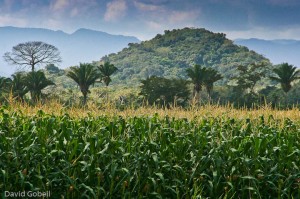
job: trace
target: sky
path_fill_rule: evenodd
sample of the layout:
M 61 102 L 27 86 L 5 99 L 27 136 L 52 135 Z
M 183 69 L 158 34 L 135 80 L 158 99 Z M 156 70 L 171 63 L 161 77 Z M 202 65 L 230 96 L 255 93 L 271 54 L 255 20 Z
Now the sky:
M 107 32 L 113 34 L 135 36 L 142 40 L 147 40 L 152 38 L 157 34 L 161 34 L 165 30 L 169 30 L 187 27 L 204 28 L 214 32 L 224 32 L 229 39 L 248 38 L 275 39 L 300 39 L 300 0 L 0 0 L 0 26 L 30 27 L 39 28 L 46 28 L 71 33 L 80 28 L 85 28 Z

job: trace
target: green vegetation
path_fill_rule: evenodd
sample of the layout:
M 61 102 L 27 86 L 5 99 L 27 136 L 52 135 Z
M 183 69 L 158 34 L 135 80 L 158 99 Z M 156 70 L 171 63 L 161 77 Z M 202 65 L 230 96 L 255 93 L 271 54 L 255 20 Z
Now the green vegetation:
M 257 63 L 252 63 L 248 65 L 241 65 L 237 66 L 238 75 L 237 76 L 232 78 L 234 80 L 236 80 L 236 86 L 237 88 L 242 90 L 243 92 L 243 94 L 247 94 L 252 93 L 250 94 L 255 94 L 255 87 L 260 80 L 266 76 L 269 68 L 267 67 L 266 63 L 262 63 L 256 64 Z
M 29 72 L 24 78 L 24 84 L 30 93 L 31 95 L 31 99 L 36 102 L 38 102 L 41 98 L 42 94 L 42 90 L 48 86 L 53 85 L 55 84 L 50 80 L 47 79 L 45 75 L 42 71 L 31 71 L 33 72 Z M 18 91 L 17 93 L 19 93 Z
M 69 69 L 61 70 L 53 64 L 48 64 L 43 71 L 46 78 L 55 83 L 55 86 L 48 86 L 39 92 L 42 99 L 59 99 L 64 105 L 74 105 L 80 103 L 86 104 L 87 97 L 99 104 L 110 102 L 137 107 L 142 105 L 148 99 L 150 104 L 161 101 L 155 104 L 163 104 L 169 107 L 175 104 L 180 105 L 186 108 L 191 104 L 217 103 L 224 105 L 230 103 L 237 107 L 259 107 L 270 102 L 273 107 L 289 108 L 299 103 L 299 95 L 297 90 L 300 86 L 298 81 L 299 77 L 296 68 L 285 63 L 281 66 L 272 66 L 267 59 L 244 47 L 235 45 L 221 33 L 213 33 L 204 29 L 197 29 L 185 28 L 180 30 L 165 31 L 165 35 L 158 35 L 151 40 L 142 42 L 138 44 L 129 44 L 129 48 L 125 48 L 121 52 L 103 57 L 101 62 L 95 62 L 91 64 L 93 69 L 91 81 L 85 83 L 73 75 L 73 78 L 65 78 L 74 70 L 74 66 Z M 154 76 L 162 78 L 167 81 L 181 81 L 190 80 L 194 86 L 194 90 L 190 85 L 183 84 L 187 89 L 186 93 L 193 93 L 177 103 L 178 97 L 172 84 L 162 85 L 164 91 L 171 90 L 167 95 L 158 92 L 160 85 L 151 84 L 158 90 L 156 94 L 150 90 L 141 90 L 143 84 Z M 32 100 L 26 92 L 29 88 L 13 88 L 7 84 L 0 84 L 1 101 L 5 103 L 10 92 L 16 97 L 26 101 Z M 283 65 L 288 65 L 291 69 L 287 73 L 280 71 Z M 279 83 L 285 91 L 290 90 L 294 95 L 288 93 L 284 94 L 279 90 Z M 81 91 L 84 99 L 78 100 Z M 89 77 L 85 76 L 81 77 L 85 79 Z M 104 89 L 102 82 L 106 85 Z M 79 84 L 80 89 L 76 89 Z
M 87 94 L 90 92 L 89 87 L 96 82 L 96 80 L 100 77 L 96 67 L 90 64 L 84 64 L 80 63 L 80 66 L 71 67 L 69 72 L 67 74 L 68 77 L 75 81 L 78 85 L 83 96 L 83 105 L 85 105 L 87 100 Z
M 254 120 L 246 119 L 241 120 L 227 117 L 203 118 L 199 120 L 177 119 L 170 117 L 148 116 L 130 117 L 106 116 L 75 118 L 65 114 L 58 116 L 51 114 L 47 114 L 40 110 L 33 116 L 26 115 L 21 112 L 0 108 L 0 191 L 25 191 L 51 191 L 51 198 L 121 198 L 136 198 L 140 197 L 155 198 L 300 198 L 300 173 L 299 169 L 300 161 L 299 155 L 300 139 L 299 123 L 286 119 L 283 127 L 271 115 L 267 118 L 261 117 Z
M 4 97 L 7 92 L 9 92 L 10 85 L 11 83 L 11 79 L 9 78 L 4 77 L 0 77 L 0 91 L 1 97 Z
M 34 71 L 36 63 L 25 63 L 33 69 L 28 73 L 16 73 L 10 78 L 0 77 L 1 108 L 0 114 L 0 192 L 4 198 L 4 191 L 51 191 L 51 198 L 300 198 L 300 127 L 298 102 L 300 94 L 299 71 L 293 66 L 284 63 L 275 68 L 262 56 L 243 47 L 236 46 L 222 34 L 214 34 L 203 29 L 185 29 L 181 30 L 165 31 L 165 35 L 157 35 L 154 39 L 137 44 L 132 44 L 121 52 L 104 57 L 100 63 L 87 63 L 61 70 L 53 64 L 47 65 L 44 70 Z M 13 61 L 10 54 L 6 54 L 7 61 Z M 83 100 L 77 101 L 81 92 Z
M 191 77 L 192 82 L 194 85 L 193 91 L 194 95 L 194 98 L 199 99 L 199 93 L 202 89 L 202 86 L 204 82 L 206 68 L 202 68 L 200 65 L 196 64 L 193 68 L 188 68 L 186 71 L 187 74 L 190 79 Z
M 188 68 L 186 71 L 187 75 L 192 81 L 192 82 L 194 85 L 193 94 L 194 92 L 194 99 L 195 99 L 199 100 L 200 96 L 200 91 L 202 90 L 202 86 L 205 86 L 209 97 L 210 98 L 213 88 L 213 84 L 217 81 L 223 78 L 217 71 L 211 68 L 209 68 L 203 67 L 197 64 L 192 68 Z
M 291 90 L 292 86 L 291 83 L 296 80 L 300 78 L 298 75 L 300 74 L 300 71 L 295 67 L 286 63 L 284 63 L 277 68 L 273 69 L 274 73 L 278 76 L 277 77 L 272 76 L 270 77 L 271 79 L 276 81 L 281 84 L 281 86 L 282 90 L 286 93 Z
M 165 31 L 165 35 L 158 35 L 154 38 L 148 41 L 144 41 L 139 44 L 129 44 L 129 47 L 124 49 L 116 54 L 111 54 L 102 58 L 102 62 L 107 61 L 111 62 L 117 67 L 119 72 L 114 75 L 115 83 L 119 84 L 137 85 L 141 79 L 145 79 L 151 76 L 161 76 L 169 79 L 174 78 L 182 78 L 186 80 L 187 76 L 185 71 L 192 66 L 199 64 L 214 69 L 225 77 L 217 83 L 224 86 L 229 81 L 231 77 L 237 74 L 236 67 L 239 65 L 248 65 L 256 62 L 258 63 L 263 62 L 270 63 L 267 59 L 253 51 L 249 51 L 246 47 L 236 45 L 230 40 L 226 39 L 225 34 L 219 33 L 213 33 L 204 29 L 197 29 L 185 28 L 180 30 Z
M 110 77 L 113 74 L 118 70 L 114 65 L 109 63 L 110 62 L 106 62 L 102 65 L 98 66 L 99 72 L 100 70 L 100 75 L 101 79 L 105 84 L 107 87 L 111 81 L 112 81 Z
M 213 90 L 214 84 L 214 83 L 222 79 L 223 78 L 216 70 L 209 68 L 208 68 L 206 72 L 206 76 L 204 80 L 204 85 L 209 96 L 209 99 Z
M 38 70 L 40 71 L 32 71 L 26 74 L 26 73 L 19 72 L 12 75 L 13 79 L 7 78 L 3 78 L 3 76 L 0 80 L 0 90 L 2 91 L 1 96 L 1 97 L 5 99 L 0 100 L 3 102 L 7 101 L 6 99 L 10 93 L 13 97 L 19 100 L 23 101 L 26 93 L 30 92 L 31 98 L 32 101 L 35 102 L 40 101 L 43 94 L 42 95 L 42 90 L 47 87 L 54 84 L 51 80 L 47 79 L 44 73 L 45 72 Z
M 28 87 L 25 85 L 26 77 L 24 73 L 19 72 L 12 75 L 12 81 L 11 90 L 13 94 L 13 97 L 19 100 L 23 101 L 24 99 L 25 94 L 29 91 Z
M 141 86 L 141 90 L 140 95 L 144 96 L 146 101 L 151 105 L 155 104 L 158 105 L 166 107 L 170 107 L 171 103 L 173 105 L 183 106 L 187 104 L 190 95 L 188 87 L 188 81 L 181 79 L 169 79 L 171 80 L 161 77 L 157 77 L 153 76 L 151 77 L 141 81 L 142 85 Z
M 246 105 L 247 107 L 252 106 L 253 102 L 254 103 L 260 104 L 262 102 L 258 102 L 259 98 L 260 98 L 260 94 L 257 90 L 258 82 L 260 82 L 263 78 L 267 77 L 270 69 L 271 68 L 266 65 L 267 64 L 263 62 L 258 64 L 257 63 L 253 63 L 246 66 L 247 65 L 241 65 L 237 66 L 238 75 L 233 77 L 232 76 L 232 81 L 230 86 L 231 88 L 232 93 L 229 95 L 230 101 Z

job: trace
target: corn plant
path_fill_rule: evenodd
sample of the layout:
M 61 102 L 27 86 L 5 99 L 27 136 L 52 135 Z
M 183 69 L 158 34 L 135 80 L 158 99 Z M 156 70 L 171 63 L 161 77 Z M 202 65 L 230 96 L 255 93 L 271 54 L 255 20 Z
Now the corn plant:
M 267 118 L 263 116 L 252 119 L 241 119 L 224 116 L 212 117 L 197 119 L 176 118 L 167 116 L 161 117 L 157 114 L 146 116 L 97 116 L 73 117 L 68 114 L 59 115 L 49 114 L 41 110 L 30 116 L 20 111 L 2 107 L 0 111 L 0 194 L 4 197 L 4 191 L 50 191 L 53 198 L 227 198 L 300 198 L 300 132 L 299 124 L 288 119 L 284 120 L 284 125 L 279 125 L 277 120 L 271 116 Z

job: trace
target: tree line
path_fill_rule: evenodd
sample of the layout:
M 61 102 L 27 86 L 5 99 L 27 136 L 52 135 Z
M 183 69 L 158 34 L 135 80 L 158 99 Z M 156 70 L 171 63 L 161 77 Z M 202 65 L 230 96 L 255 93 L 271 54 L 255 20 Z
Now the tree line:
M 256 89 L 258 82 L 264 78 L 274 82 L 279 83 L 284 94 L 285 101 L 280 102 L 287 107 L 288 92 L 292 89 L 292 85 L 296 80 L 300 79 L 299 75 L 300 71 L 294 66 L 287 63 L 283 63 L 279 65 L 270 72 L 267 63 L 261 62 L 263 63 L 254 63 L 247 65 L 237 65 L 238 75 L 232 77 L 231 80 L 233 84 L 220 91 L 225 99 L 222 99 L 225 104 L 229 102 L 234 103 L 240 103 L 240 106 L 252 107 L 254 103 L 261 104 L 266 103 L 268 95 L 267 90 L 271 90 L 280 94 L 275 86 L 267 86 L 258 92 Z M 213 103 L 213 98 L 215 101 L 220 100 L 221 93 L 220 95 L 213 96 L 214 84 L 223 78 L 222 75 L 212 68 L 209 68 L 196 64 L 192 67 L 187 69 L 186 72 L 189 79 L 188 80 L 180 79 L 174 79 L 168 80 L 161 77 L 157 77 L 153 76 L 141 81 L 142 84 L 141 89 L 141 95 L 145 96 L 150 104 L 170 104 L 174 103 L 174 99 L 179 102 L 176 104 L 184 105 L 188 101 L 190 94 L 182 91 L 188 91 L 190 82 L 193 86 L 193 102 L 198 103 L 202 101 L 203 103 L 208 102 Z M 206 101 L 201 99 L 200 93 L 202 93 L 202 98 L 206 97 Z M 205 88 L 206 96 L 205 96 L 203 91 Z
M 29 92 L 33 102 L 38 102 L 42 96 L 42 90 L 48 86 L 56 84 L 45 77 L 45 73 L 41 70 L 36 71 L 36 67 L 40 65 L 51 64 L 55 64 L 62 61 L 59 50 L 54 46 L 46 43 L 33 41 L 35 42 L 31 42 L 21 43 L 13 47 L 11 52 L 4 53 L 3 59 L 10 64 L 17 65 L 23 67 L 30 67 L 31 71 L 29 72 L 18 72 L 12 75 L 12 78 L 0 77 L 0 94 L 7 93 L 12 93 L 13 97 L 22 101 L 24 101 L 24 96 Z M 91 64 L 85 63 L 80 63 L 80 65 L 71 67 L 69 72 L 67 73 L 67 77 L 73 79 L 78 85 L 83 95 L 83 104 L 85 105 L 87 100 L 87 96 L 90 91 L 89 87 L 97 81 L 103 82 L 107 87 L 111 81 L 110 76 L 118 69 L 113 65 L 108 62 L 97 67 Z
M 24 96 L 28 93 L 30 93 L 32 101 L 36 102 L 40 100 L 42 96 L 42 90 L 48 86 L 56 84 L 48 79 L 42 70 L 35 71 L 38 65 L 55 64 L 61 62 L 60 53 L 56 47 L 42 42 L 27 42 L 16 45 L 12 48 L 12 52 L 5 53 L 4 58 L 8 63 L 16 65 L 30 68 L 31 72 L 18 72 L 12 75 L 12 78 L 0 77 L 0 94 L 12 92 L 14 98 L 24 101 Z M 207 101 L 211 102 L 216 98 L 213 94 L 215 82 L 220 81 L 223 77 L 217 70 L 197 64 L 192 67 L 185 70 L 188 79 L 167 79 L 163 77 L 155 76 L 151 76 L 141 81 L 140 92 L 139 94 L 145 98 L 150 104 L 159 104 L 167 106 L 174 104 L 182 106 L 188 104 L 191 97 L 193 101 L 197 103 L 202 101 L 201 94 L 205 87 Z M 231 78 L 233 85 L 230 86 L 228 100 L 239 101 L 247 105 L 256 101 L 259 97 L 255 88 L 264 77 L 280 84 L 282 90 L 285 94 L 287 99 L 287 94 L 292 88 L 292 83 L 300 78 L 299 75 L 300 71 L 295 66 L 284 63 L 273 69 L 271 74 L 266 62 L 254 63 L 247 65 L 240 65 L 236 67 L 239 74 Z M 96 83 L 101 82 L 108 86 L 112 80 L 111 77 L 118 69 L 108 61 L 99 66 L 87 63 L 80 63 L 79 66 L 72 66 L 66 75 L 74 81 L 78 86 L 83 96 L 83 105 L 87 104 L 87 98 L 90 91 L 90 87 Z M 191 96 L 189 87 L 192 83 L 193 87 L 193 92 Z

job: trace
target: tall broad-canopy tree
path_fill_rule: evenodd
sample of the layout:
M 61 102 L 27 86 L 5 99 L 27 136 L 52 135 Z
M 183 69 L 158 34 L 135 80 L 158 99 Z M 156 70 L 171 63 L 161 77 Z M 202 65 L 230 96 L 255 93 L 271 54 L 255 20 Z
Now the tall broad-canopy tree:
M 201 90 L 204 83 L 206 72 L 207 68 L 201 66 L 201 65 L 196 64 L 192 67 L 194 68 L 188 68 L 186 71 L 188 77 L 191 78 L 192 82 L 194 85 L 193 93 L 195 98 L 199 100 L 200 96 L 199 95 Z
M 245 93 L 246 91 L 246 93 L 255 94 L 254 89 L 258 82 L 263 79 L 266 75 L 268 70 L 269 70 L 267 62 L 262 62 L 258 63 L 252 63 L 245 65 L 239 65 L 238 64 L 237 69 L 239 73 L 238 76 L 237 76 L 232 79 L 236 80 L 237 86 L 237 87 Z
M 237 104 L 242 105 L 249 107 L 251 107 L 255 102 L 259 102 L 260 99 L 258 95 L 257 88 L 258 83 L 266 80 L 267 79 L 263 79 L 267 76 L 268 71 L 270 71 L 270 63 L 266 61 L 262 61 L 264 62 L 260 62 L 246 63 L 241 65 L 237 65 L 236 68 L 237 72 L 236 76 L 232 77 L 231 80 L 234 80 L 229 84 L 231 91 L 229 94 L 229 97 L 231 101 Z
M 100 76 L 98 71 L 96 67 L 94 65 L 85 63 L 86 64 L 80 63 L 79 68 L 78 66 L 74 66 L 70 68 L 70 70 L 67 74 L 67 76 L 75 81 L 78 85 L 83 95 L 83 105 L 85 105 L 87 101 L 87 96 L 89 92 L 90 94 L 89 88 L 92 84 L 93 85 Z
M 16 65 L 23 67 L 30 67 L 32 72 L 35 71 L 36 67 L 39 65 L 46 64 L 44 65 L 51 64 L 59 63 L 62 61 L 61 58 L 59 50 L 54 46 L 43 42 L 37 41 L 30 41 L 32 42 L 21 43 L 13 47 L 11 52 L 6 52 L 3 57 L 4 57 L 5 61 L 9 63 L 9 64 Z
M 98 66 L 98 68 L 100 72 L 101 79 L 105 84 L 107 87 L 111 81 L 111 80 L 110 76 L 118 70 L 114 65 L 109 62 L 106 62 L 102 65 Z
M 25 76 L 24 80 L 24 84 L 30 92 L 31 96 L 31 99 L 35 102 L 39 101 L 42 95 L 42 90 L 48 86 L 53 85 L 55 85 L 52 81 L 47 79 L 45 75 L 42 71 L 32 71 L 34 72 L 30 72 Z
M 203 83 L 205 87 L 209 97 L 209 99 L 213 90 L 213 84 L 217 81 L 222 79 L 223 77 L 215 70 L 211 68 L 208 68 L 205 72 L 205 77 Z
M 270 76 L 270 79 L 276 81 L 281 84 L 281 86 L 282 90 L 286 93 L 290 91 L 292 87 L 291 83 L 298 79 L 300 79 L 300 75 L 299 77 L 300 72 L 296 67 L 287 63 L 283 63 L 277 68 L 273 69 L 273 72 L 277 75 L 275 76 Z

